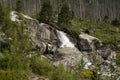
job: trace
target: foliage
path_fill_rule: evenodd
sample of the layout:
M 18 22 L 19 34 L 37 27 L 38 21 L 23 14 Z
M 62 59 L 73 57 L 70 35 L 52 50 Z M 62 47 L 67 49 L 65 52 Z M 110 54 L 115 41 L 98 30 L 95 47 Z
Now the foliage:
M 109 16 L 105 16 L 103 20 L 106 24 L 107 22 L 108 24 Z
M 14 23 L 10 20 L 9 15 L 6 14 L 4 17 L 4 20 L 3 25 L 1 31 L 1 32 L 5 33 L 5 37 L 6 37 L 4 41 L 6 42 L 1 45 L 2 48 L 0 52 L 2 52 L 2 56 L 0 56 L 0 70 L 3 70 L 0 73 L 1 74 L 0 77 L 1 77 L 0 79 L 5 80 L 27 80 L 27 79 L 24 75 L 23 73 L 27 73 L 26 72 L 29 68 L 29 59 L 26 57 L 29 53 L 31 49 L 30 45 L 29 36 L 25 30 L 26 28 L 22 23 L 20 24 Z
M 120 53 L 117 53 L 116 57 L 116 61 L 115 59 L 117 65 L 120 66 Z
M 7 13 L 4 17 L 4 20 L 2 28 L 2 32 L 6 34 L 6 38 L 7 36 L 8 38 L 7 34 L 8 35 L 12 32 L 10 31 L 12 27 L 12 23 L 10 19 L 8 14 Z M 9 13 L 9 12 L 8 11 L 8 13 Z
M 42 8 L 39 14 L 38 20 L 40 21 L 38 22 L 46 23 L 50 24 L 52 22 L 53 14 L 52 7 L 50 3 L 50 0 L 44 0 L 43 5 L 42 3 Z
M 50 80 L 76 80 L 75 76 L 73 75 L 74 74 L 64 69 L 63 65 L 59 65 L 59 67 L 55 69 L 52 73 L 52 75 L 50 75 Z
M 7 69 L 14 70 L 27 70 L 29 65 L 28 62 L 28 58 L 25 57 L 19 54 L 10 54 L 7 52 L 5 53 L 3 54 L 5 54 L 4 57 L 0 57 L 0 61 L 1 65 L 0 63 L 0 69 L 7 70 Z
M 120 26 L 120 20 L 116 18 L 116 19 L 113 20 L 112 23 L 113 26 Z
M 17 0 L 16 5 L 16 11 L 18 12 L 22 12 L 23 10 L 23 1 L 21 0 Z
M 33 57 L 32 58 L 30 64 L 30 66 L 33 72 L 38 74 L 41 75 L 48 76 L 49 74 L 53 69 L 52 63 L 51 65 L 47 60 L 43 59 L 42 60 L 39 56 L 35 56 Z
M 72 17 L 72 13 L 69 8 L 69 6 L 67 2 L 63 2 L 65 3 L 63 4 L 60 12 L 58 15 L 58 24 L 61 25 L 68 25 L 69 24 Z
M 4 40 L 7 42 L 6 46 L 7 44 L 7 49 L 9 49 L 10 53 L 14 53 L 15 55 L 15 53 L 20 54 L 24 54 L 25 56 L 28 52 L 29 54 L 30 48 L 31 50 L 30 43 L 29 39 L 30 40 L 28 33 L 25 31 L 26 27 L 21 23 L 20 25 L 18 25 L 15 23 L 11 22 L 11 21 L 8 16 L 7 18 L 6 16 L 4 26 L 2 28 L 2 32 L 6 34 L 4 35 L 9 39 Z
M 24 73 L 25 72 L 20 71 L 8 70 L 0 70 L 0 79 L 3 80 L 28 80 Z
M 4 20 L 5 15 L 5 11 L 0 2 L 0 24 L 2 24 Z
M 29 68 L 28 58 L 26 58 L 26 57 L 19 54 L 9 54 L 8 51 L 4 51 L 4 53 L 3 57 L 0 57 L 0 79 L 3 80 L 28 80 L 26 76 L 25 77 L 26 72 Z
M 75 19 L 73 19 L 69 22 L 71 22 L 71 26 L 70 24 L 69 29 L 72 35 L 77 36 L 79 35 L 81 31 L 80 32 L 81 28 L 80 25 L 81 27 L 81 22 L 80 24 L 79 20 Z

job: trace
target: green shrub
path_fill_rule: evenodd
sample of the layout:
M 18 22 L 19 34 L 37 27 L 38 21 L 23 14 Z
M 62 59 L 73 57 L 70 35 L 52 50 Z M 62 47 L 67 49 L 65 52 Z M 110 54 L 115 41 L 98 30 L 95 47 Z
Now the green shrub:
M 24 72 L 20 71 L 16 71 L 6 70 L 0 70 L 0 80 L 27 80 L 29 79 L 25 76 Z
M 42 6 L 42 8 L 39 14 L 38 19 L 40 23 L 46 23 L 51 24 L 53 21 L 53 12 L 52 7 L 50 3 L 50 0 L 44 0 Z
M 30 66 L 33 72 L 38 74 L 41 75 L 48 76 L 49 74 L 53 69 L 52 63 L 51 65 L 47 60 L 43 59 L 39 58 L 41 57 L 34 56 L 31 60 Z
M 64 69 L 65 68 L 61 65 L 55 69 L 51 74 L 50 76 L 50 80 L 76 80 L 75 76 L 70 72 Z
M 70 20 L 71 20 L 73 15 L 72 14 L 72 10 L 71 12 L 68 4 L 66 1 L 65 1 L 62 6 L 60 13 L 58 15 L 58 24 L 63 26 L 66 25 L 70 24 Z
M 0 24 L 2 24 L 4 20 L 5 14 L 5 10 L 1 4 L 0 2 Z
M 113 26 L 120 26 L 120 20 L 118 20 L 117 18 L 113 20 L 112 23 Z
M 16 11 L 18 12 L 22 12 L 23 10 L 23 0 L 17 0 L 16 3 Z
M 28 60 L 27 58 L 20 55 L 14 54 L 9 54 L 5 53 L 7 54 L 2 56 L 4 57 L 0 57 L 0 69 L 7 70 L 7 69 L 14 70 L 28 70 L 29 69 L 29 65 Z
M 117 65 L 120 66 L 120 53 L 117 53 L 116 57 L 116 61 L 115 59 Z

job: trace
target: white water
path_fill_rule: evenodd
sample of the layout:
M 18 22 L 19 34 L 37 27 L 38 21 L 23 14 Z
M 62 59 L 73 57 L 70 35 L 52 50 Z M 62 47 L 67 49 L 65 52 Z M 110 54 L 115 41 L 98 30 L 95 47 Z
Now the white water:
M 60 47 L 64 48 L 62 47 L 67 47 L 74 48 L 74 44 L 72 42 L 71 43 L 69 39 L 64 32 L 57 30 L 56 29 L 58 36 L 58 37 L 61 43 L 61 45 Z

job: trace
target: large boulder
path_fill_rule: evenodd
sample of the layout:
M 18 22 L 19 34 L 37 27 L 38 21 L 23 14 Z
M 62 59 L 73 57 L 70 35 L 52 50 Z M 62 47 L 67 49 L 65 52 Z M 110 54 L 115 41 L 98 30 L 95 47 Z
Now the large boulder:
M 94 50 L 99 49 L 101 45 L 102 45 L 100 40 L 99 39 L 84 33 L 82 33 L 79 35 L 78 42 L 78 48 L 83 51 L 90 51 Z
M 73 66 L 75 66 L 81 61 L 82 57 L 83 57 L 81 52 L 76 48 L 63 47 L 65 48 L 59 48 L 57 49 L 55 54 L 48 54 L 44 56 L 48 56 L 46 57 L 50 59 L 52 64 L 55 66 L 59 66 L 60 64 L 64 64 L 63 65 L 65 69 L 71 69 L 75 67 Z

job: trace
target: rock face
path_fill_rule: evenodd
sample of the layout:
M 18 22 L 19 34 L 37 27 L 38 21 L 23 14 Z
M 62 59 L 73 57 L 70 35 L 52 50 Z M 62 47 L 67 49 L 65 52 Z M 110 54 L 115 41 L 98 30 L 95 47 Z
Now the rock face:
M 57 37 L 56 37 L 54 29 L 49 25 L 43 23 L 39 24 L 39 22 L 35 20 L 31 21 L 28 23 L 28 31 L 30 34 L 33 46 L 38 49 L 42 50 L 43 52 L 47 49 L 46 48 L 51 46 L 58 47 L 56 46 L 57 44 Z
M 100 40 L 94 37 L 84 33 L 81 33 L 79 36 L 78 41 L 78 45 L 80 50 L 85 51 L 90 51 L 98 49 L 102 44 L 101 44 Z

